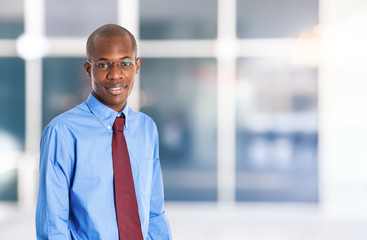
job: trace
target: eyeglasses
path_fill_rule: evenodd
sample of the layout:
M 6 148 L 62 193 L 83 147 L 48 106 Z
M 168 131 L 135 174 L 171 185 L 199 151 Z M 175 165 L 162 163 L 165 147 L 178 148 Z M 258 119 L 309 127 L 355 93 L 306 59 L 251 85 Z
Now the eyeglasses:
M 102 61 L 98 61 L 94 63 L 87 61 L 86 62 L 91 65 L 95 67 L 98 71 L 107 71 L 112 68 L 113 65 L 116 64 L 118 68 L 124 70 L 128 70 L 132 69 L 136 62 L 136 61 L 138 58 L 134 60 L 126 60 L 119 62 Z

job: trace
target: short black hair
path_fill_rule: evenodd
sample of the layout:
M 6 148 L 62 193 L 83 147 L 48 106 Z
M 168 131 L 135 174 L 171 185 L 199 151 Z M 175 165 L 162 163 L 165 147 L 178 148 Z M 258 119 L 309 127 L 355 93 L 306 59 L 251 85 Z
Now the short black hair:
M 137 45 L 136 40 L 132 33 L 126 29 L 116 24 L 107 24 L 100 27 L 93 32 L 88 38 L 86 46 L 86 51 L 87 59 L 90 60 L 90 55 L 94 48 L 94 40 L 97 36 L 106 37 L 121 36 L 125 34 L 126 34 L 130 37 L 132 44 L 133 50 L 135 54 L 135 58 L 137 55 Z

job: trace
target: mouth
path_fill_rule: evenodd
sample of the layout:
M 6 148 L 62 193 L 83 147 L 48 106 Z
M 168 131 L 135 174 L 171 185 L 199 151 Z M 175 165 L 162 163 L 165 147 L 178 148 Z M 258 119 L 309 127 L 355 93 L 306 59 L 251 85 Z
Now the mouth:
M 108 92 L 113 95 L 118 95 L 122 93 L 127 87 L 127 84 L 123 84 L 125 85 L 121 85 L 109 87 L 105 87 Z

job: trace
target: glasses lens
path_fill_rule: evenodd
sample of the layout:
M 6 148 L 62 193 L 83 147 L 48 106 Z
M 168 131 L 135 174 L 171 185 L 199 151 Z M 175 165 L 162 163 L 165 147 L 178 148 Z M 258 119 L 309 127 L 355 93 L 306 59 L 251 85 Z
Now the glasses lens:
M 90 63 L 90 64 L 95 66 L 97 70 L 101 71 L 105 71 L 109 70 L 112 66 L 112 65 L 116 64 L 120 69 L 130 69 L 135 64 L 134 61 L 130 60 L 125 60 L 121 62 L 113 62 L 103 61 L 95 62 L 94 64 Z
M 95 65 L 96 66 L 98 70 L 107 70 L 111 67 L 111 63 L 109 62 L 96 62 Z
M 132 66 L 134 64 L 133 61 L 129 60 L 125 60 L 127 61 L 120 62 L 120 66 L 123 67 L 123 68 Z

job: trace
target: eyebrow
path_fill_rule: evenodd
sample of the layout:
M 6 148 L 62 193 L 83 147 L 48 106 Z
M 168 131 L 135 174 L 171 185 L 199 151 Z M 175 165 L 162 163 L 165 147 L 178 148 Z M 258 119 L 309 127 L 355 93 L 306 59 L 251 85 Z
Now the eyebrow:
M 107 58 L 100 58 L 95 61 L 111 61 Z M 133 59 L 129 56 L 123 56 L 125 57 L 121 57 L 120 60 L 131 59 Z

